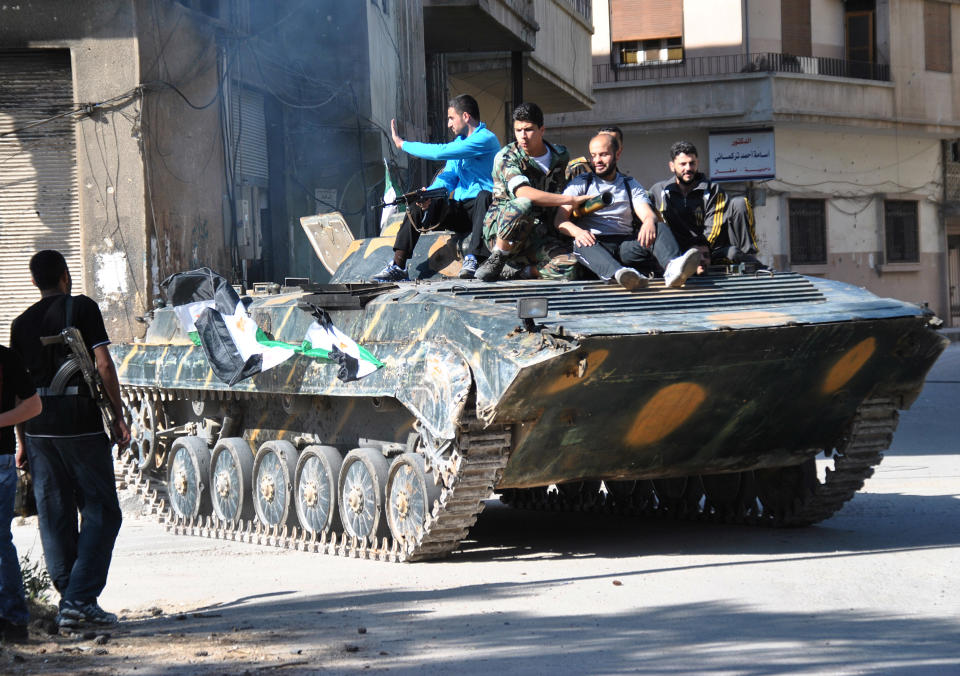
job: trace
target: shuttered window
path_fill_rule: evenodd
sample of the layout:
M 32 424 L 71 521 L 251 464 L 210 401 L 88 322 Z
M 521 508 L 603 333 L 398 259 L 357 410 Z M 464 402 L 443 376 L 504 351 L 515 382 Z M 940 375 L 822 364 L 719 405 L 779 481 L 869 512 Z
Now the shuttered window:
M 683 37 L 683 0 L 610 0 L 610 15 L 611 37 L 613 43 L 634 41 L 653 40 Z
M 926 70 L 944 72 L 952 72 L 951 29 L 950 24 L 950 7 L 947 3 L 928 0 L 924 4 L 924 34 Z
M 919 243 L 918 210 L 917 201 L 893 200 L 886 200 L 884 205 L 885 211 L 885 241 L 886 247 L 885 258 L 886 262 L 919 262 Z
M 811 35 L 811 23 L 810 0 L 781 0 L 781 29 L 782 53 L 798 56 L 812 56 Z
M 789 199 L 790 257 L 792 265 L 815 264 L 825 264 L 827 260 L 825 200 L 819 199 Z
M 231 124 L 232 150 L 235 154 L 236 181 L 238 185 L 256 185 L 264 187 L 268 186 L 268 161 L 266 131 L 263 95 L 237 85 L 231 97 Z
M 9 344 L 9 329 L 11 321 L 40 297 L 32 283 L 28 265 L 30 257 L 40 249 L 56 249 L 63 254 L 71 270 L 75 293 L 82 293 L 83 265 L 77 191 L 75 120 L 67 115 L 0 138 L 0 290 L 4 296 L 0 308 L 0 344 Z M 65 50 L 0 51 L 0 135 L 75 109 L 69 51 Z

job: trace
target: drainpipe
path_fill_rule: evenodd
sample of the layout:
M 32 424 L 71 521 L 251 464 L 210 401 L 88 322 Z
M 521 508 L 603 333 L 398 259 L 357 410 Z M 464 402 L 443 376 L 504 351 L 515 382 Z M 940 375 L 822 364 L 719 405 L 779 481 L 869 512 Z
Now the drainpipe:
M 749 61 L 750 51 L 749 24 L 749 0 L 741 0 L 742 21 L 742 25 L 744 46 L 745 50 L 746 60 Z

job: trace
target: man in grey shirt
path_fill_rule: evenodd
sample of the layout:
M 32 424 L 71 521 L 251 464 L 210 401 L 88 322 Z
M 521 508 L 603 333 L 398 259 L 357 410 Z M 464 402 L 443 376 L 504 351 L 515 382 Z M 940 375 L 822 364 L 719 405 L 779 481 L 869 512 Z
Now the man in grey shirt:
M 640 184 L 617 170 L 616 160 L 619 144 L 615 136 L 600 132 L 590 140 L 589 149 L 594 171 L 580 175 L 570 182 L 563 192 L 568 195 L 599 195 L 604 192 L 611 192 L 612 201 L 598 210 L 580 215 L 571 205 L 558 207 L 555 224 L 560 232 L 574 238 L 574 254 L 580 263 L 605 280 L 614 280 L 626 289 L 644 288 L 649 282 L 641 273 L 657 273 L 662 267 L 667 287 L 680 287 L 697 269 L 700 257 L 698 249 L 690 249 L 682 254 L 673 233 L 664 223 L 659 224 L 646 192 Z M 635 225 L 636 219 L 640 224 L 638 229 Z

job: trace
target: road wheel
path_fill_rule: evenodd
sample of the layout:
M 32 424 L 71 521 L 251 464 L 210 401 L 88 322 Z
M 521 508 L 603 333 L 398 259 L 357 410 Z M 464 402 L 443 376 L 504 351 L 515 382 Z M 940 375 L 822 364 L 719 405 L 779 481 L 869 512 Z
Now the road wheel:
M 254 460 L 252 489 L 254 509 L 259 520 L 267 527 L 281 525 L 293 520 L 292 499 L 297 460 L 297 450 L 290 442 L 282 440 L 266 441 L 259 449 Z
M 214 448 L 211 460 L 211 476 L 210 481 L 212 502 L 215 514 L 222 520 L 230 524 L 235 524 L 242 520 L 249 519 L 253 513 L 251 488 L 252 478 L 253 453 L 247 441 L 241 438 L 222 439 Z
M 168 469 L 168 494 L 171 507 L 176 515 L 186 520 L 210 513 L 211 503 L 207 483 L 210 472 L 210 451 L 206 443 L 198 437 L 186 436 L 176 439 L 172 444 L 170 461 Z
M 359 448 L 350 451 L 344 459 L 339 476 L 339 511 L 344 529 L 347 534 L 361 539 L 373 536 L 379 538 L 387 535 L 388 527 L 384 516 L 385 488 L 390 466 L 389 462 L 377 448 Z
M 389 528 L 395 539 L 410 546 L 422 538 L 424 524 L 435 502 L 441 494 L 441 487 L 434 482 L 433 475 L 426 472 L 424 457 L 414 453 L 405 453 L 395 459 L 390 468 L 387 483 L 387 517 Z
M 340 531 L 340 517 L 337 505 L 337 492 L 338 480 L 343 460 L 340 454 L 335 448 L 328 446 L 310 445 L 303 450 L 297 462 L 295 473 L 295 487 L 294 496 L 297 515 L 301 527 L 307 532 L 318 533 L 328 530 Z

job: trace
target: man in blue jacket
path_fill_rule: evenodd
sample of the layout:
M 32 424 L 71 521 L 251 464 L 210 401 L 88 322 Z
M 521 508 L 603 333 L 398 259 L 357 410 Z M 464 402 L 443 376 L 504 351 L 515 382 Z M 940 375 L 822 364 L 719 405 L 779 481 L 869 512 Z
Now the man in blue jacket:
M 464 94 L 451 99 L 447 107 L 448 126 L 456 140 L 445 144 L 433 144 L 405 141 L 398 134 L 395 120 L 391 121 L 392 138 L 397 148 L 419 158 L 447 162 L 429 188 L 444 187 L 453 194 L 450 199 L 435 199 L 416 205 L 410 205 L 407 218 L 403 221 L 394 243 L 394 260 L 372 279 L 379 282 L 409 281 L 406 266 L 422 231 L 436 227 L 471 234 L 460 274 L 460 278 L 472 278 L 477 268 L 478 258 L 487 255 L 483 238 L 483 220 L 492 198 L 492 171 L 494 158 L 500 147 L 499 139 L 479 120 L 479 106 L 472 96 Z

